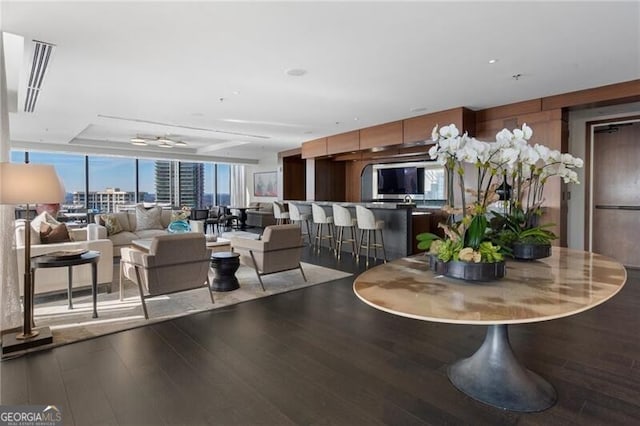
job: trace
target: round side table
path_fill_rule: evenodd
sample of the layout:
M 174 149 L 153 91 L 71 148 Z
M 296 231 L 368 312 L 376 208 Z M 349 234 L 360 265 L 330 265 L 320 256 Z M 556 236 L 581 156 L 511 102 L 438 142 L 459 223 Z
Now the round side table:
M 210 285 L 211 291 L 223 292 L 235 290 L 239 288 L 239 283 L 234 273 L 238 270 L 240 263 L 240 256 L 238 253 L 230 252 L 217 252 L 212 254 L 211 259 L 211 265 L 216 275 Z

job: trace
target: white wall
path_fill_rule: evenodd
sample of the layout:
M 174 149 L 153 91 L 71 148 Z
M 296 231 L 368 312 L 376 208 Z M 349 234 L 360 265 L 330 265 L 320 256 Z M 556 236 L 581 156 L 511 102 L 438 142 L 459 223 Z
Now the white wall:
M 270 154 L 265 158 L 260 160 L 259 164 L 255 165 L 245 165 L 246 175 L 246 183 L 249 195 L 249 202 L 272 202 L 278 199 L 282 199 L 283 190 L 282 165 L 278 163 L 278 157 L 274 154 Z M 277 170 L 278 174 L 278 197 L 259 197 L 254 195 L 254 173 L 259 172 L 272 172 Z
M 640 115 L 640 103 L 625 104 L 608 107 L 596 108 L 569 112 L 569 153 L 582 159 L 586 159 L 586 122 L 635 115 Z M 587 197 L 584 179 L 585 169 L 577 169 L 578 177 L 581 184 L 569 186 L 570 198 L 568 202 L 568 215 L 567 224 L 568 228 L 567 243 L 569 248 L 584 249 L 589 249 L 584 240 L 585 208 Z

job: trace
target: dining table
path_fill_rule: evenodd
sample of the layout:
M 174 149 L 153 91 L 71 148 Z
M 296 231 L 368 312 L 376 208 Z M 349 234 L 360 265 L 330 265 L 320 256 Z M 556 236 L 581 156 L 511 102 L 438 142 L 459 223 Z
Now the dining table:
M 428 259 L 424 254 L 401 258 L 369 269 L 355 279 L 353 289 L 357 297 L 372 307 L 394 315 L 432 322 L 487 326 L 485 340 L 473 355 L 449 365 L 447 372 L 450 382 L 459 390 L 477 400 L 498 408 L 521 412 L 543 411 L 555 403 L 557 396 L 554 386 L 541 376 L 527 369 L 517 358 L 509 342 L 508 326 L 554 320 L 578 314 L 606 302 L 623 288 L 627 277 L 625 266 L 601 254 L 553 246 L 551 256 L 537 261 L 507 261 L 505 278 L 484 282 L 473 282 L 449 278 L 430 270 Z

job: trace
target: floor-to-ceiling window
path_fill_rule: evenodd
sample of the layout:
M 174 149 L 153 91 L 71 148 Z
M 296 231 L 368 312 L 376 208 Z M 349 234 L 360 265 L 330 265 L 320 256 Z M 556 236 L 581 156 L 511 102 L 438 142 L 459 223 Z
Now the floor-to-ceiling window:
M 97 212 L 117 212 L 120 206 L 134 204 L 136 201 L 135 186 L 136 188 L 135 175 L 135 160 L 131 158 L 126 158 L 95 156 L 89 156 L 89 189 L 88 208 Z
M 26 155 L 24 151 L 11 151 L 11 162 L 18 163 L 26 162 L 27 158 L 29 163 L 38 164 L 49 164 L 53 165 L 65 188 L 66 195 L 62 208 L 65 210 L 71 210 L 85 207 L 83 201 L 74 201 L 74 194 L 79 192 L 84 194 L 85 188 L 85 168 L 84 163 L 85 159 L 84 155 L 56 153 L 31 152 Z
M 138 162 L 138 186 L 139 194 L 138 201 L 141 202 L 151 203 L 156 202 L 156 195 L 157 193 L 155 169 L 156 160 L 139 159 Z
M 230 205 L 230 192 L 231 188 L 230 175 L 230 165 L 226 164 L 216 164 L 216 179 L 217 183 L 216 188 L 216 204 L 226 206 Z
M 118 211 L 118 206 L 129 205 L 139 202 L 156 203 L 176 207 L 187 206 L 193 208 L 202 208 L 213 205 L 229 206 L 230 200 L 230 165 L 214 163 L 182 162 L 175 160 L 156 160 L 101 156 L 73 154 L 62 154 L 47 152 L 37 152 L 11 151 L 11 162 L 23 162 L 28 158 L 29 162 L 54 165 L 65 186 L 67 194 L 62 210 L 71 212 L 87 208 L 91 211 L 100 212 Z M 88 189 L 86 183 L 85 169 L 88 170 Z

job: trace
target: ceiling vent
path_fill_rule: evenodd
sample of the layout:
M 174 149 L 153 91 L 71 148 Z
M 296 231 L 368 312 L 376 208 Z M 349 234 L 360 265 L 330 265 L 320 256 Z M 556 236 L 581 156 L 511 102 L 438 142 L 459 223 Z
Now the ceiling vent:
M 33 40 L 34 46 L 32 63 L 28 81 L 27 90 L 24 107 L 24 111 L 30 113 L 34 111 L 43 82 L 55 45 L 35 40 Z

